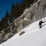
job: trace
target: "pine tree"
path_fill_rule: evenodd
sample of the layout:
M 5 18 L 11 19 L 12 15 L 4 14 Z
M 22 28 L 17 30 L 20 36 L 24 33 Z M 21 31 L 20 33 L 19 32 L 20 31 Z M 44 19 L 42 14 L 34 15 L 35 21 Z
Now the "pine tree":
M 15 13 L 15 6 L 13 2 L 11 9 L 9 20 L 11 22 L 13 22 Z
M 2 30 L 8 26 L 9 25 L 8 22 L 9 14 L 7 10 L 6 13 L 4 17 L 2 18 L 0 26 L 2 28 L 0 30 Z

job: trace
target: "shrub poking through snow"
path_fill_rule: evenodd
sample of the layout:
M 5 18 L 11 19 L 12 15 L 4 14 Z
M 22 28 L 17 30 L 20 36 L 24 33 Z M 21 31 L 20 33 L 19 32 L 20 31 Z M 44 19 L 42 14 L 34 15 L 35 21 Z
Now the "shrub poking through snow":
M 25 33 L 25 31 L 21 31 L 19 35 L 20 36 Z

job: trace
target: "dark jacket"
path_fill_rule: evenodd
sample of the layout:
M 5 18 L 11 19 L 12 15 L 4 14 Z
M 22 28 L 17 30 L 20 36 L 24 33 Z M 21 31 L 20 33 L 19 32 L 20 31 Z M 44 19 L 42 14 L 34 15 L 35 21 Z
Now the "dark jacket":
M 42 23 L 45 23 L 41 20 L 39 23 L 40 26 Z

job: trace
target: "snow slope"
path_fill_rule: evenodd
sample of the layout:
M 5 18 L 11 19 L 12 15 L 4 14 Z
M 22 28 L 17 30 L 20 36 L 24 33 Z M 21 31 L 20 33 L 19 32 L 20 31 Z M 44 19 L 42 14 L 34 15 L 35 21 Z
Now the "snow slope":
M 46 46 L 46 22 L 42 25 L 45 25 L 40 29 L 39 30 L 39 25 L 38 24 L 40 20 L 37 21 L 29 25 L 22 30 L 11 38 L 5 42 L 1 44 L 0 45 L 1 46 Z M 21 31 L 25 31 L 25 33 L 23 35 L 19 36 L 19 34 Z M 45 19 L 44 17 L 43 20 Z

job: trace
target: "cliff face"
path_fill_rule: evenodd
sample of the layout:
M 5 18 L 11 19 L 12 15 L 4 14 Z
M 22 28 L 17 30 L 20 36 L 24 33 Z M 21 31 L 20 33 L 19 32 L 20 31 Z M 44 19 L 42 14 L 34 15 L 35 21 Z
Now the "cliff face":
M 40 19 L 44 17 L 46 17 L 46 0 L 39 0 L 36 2 L 28 8 L 24 10 L 23 14 L 19 17 L 20 18 L 14 19 L 16 20 L 12 23 L 5 29 L 0 32 L 0 43 L 4 42 L 5 41 L 11 37 L 15 34 L 20 31 L 25 27 L 31 23 Z M 6 34 L 6 32 L 7 32 L 7 33 Z

